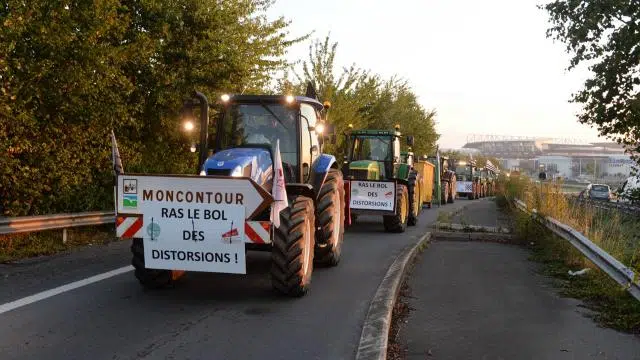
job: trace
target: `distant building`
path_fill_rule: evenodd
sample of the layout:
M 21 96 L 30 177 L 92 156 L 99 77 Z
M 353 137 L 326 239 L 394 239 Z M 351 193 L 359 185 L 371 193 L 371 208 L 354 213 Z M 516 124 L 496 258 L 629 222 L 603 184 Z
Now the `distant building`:
M 485 155 L 498 158 L 501 162 L 501 167 L 505 169 L 517 169 L 524 172 L 535 174 L 541 165 L 554 176 L 560 176 L 564 178 L 577 178 L 594 177 L 594 172 L 596 178 L 625 178 L 629 176 L 635 163 L 620 144 L 611 142 L 593 143 L 572 139 L 558 139 L 487 135 L 474 135 L 467 138 L 467 142 L 463 148 L 469 150 L 474 149 Z

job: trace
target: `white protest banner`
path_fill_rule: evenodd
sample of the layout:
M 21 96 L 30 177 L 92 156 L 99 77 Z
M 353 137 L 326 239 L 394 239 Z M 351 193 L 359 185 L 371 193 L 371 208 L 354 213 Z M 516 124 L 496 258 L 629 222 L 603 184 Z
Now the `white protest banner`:
M 248 213 L 247 206 L 254 212 L 264 211 L 272 200 L 270 194 L 258 187 L 250 179 L 242 178 L 238 179 L 179 176 L 122 175 L 118 177 L 118 207 L 121 213 L 142 215 L 143 221 L 142 229 L 145 252 L 145 264 L 147 268 L 212 272 L 237 273 L 242 274 L 246 273 L 244 236 L 245 222 Z
M 142 207 L 144 236 L 145 264 L 147 268 L 246 274 L 244 235 L 244 207 L 237 205 L 212 205 L 206 206 L 198 205 L 154 206 L 148 203 Z
M 273 200 L 269 193 L 249 178 L 192 176 L 129 174 L 118 175 L 117 212 L 125 214 L 142 214 L 141 209 L 142 204 L 149 202 L 156 204 L 168 203 L 177 204 L 225 205 L 242 205 L 245 209 L 245 218 L 249 218 L 267 209 Z
M 350 184 L 351 186 L 350 207 L 353 209 L 391 211 L 395 211 L 396 193 L 396 187 L 394 182 L 372 181 L 368 181 L 352 180 Z

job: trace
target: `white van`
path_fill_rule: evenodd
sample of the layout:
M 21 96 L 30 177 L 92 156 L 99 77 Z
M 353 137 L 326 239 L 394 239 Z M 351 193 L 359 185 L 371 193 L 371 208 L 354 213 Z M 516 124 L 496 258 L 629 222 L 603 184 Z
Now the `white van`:
M 638 176 L 633 176 L 626 179 L 619 190 L 617 191 L 618 195 L 618 202 L 631 203 L 630 197 L 633 191 L 640 189 L 640 175 Z

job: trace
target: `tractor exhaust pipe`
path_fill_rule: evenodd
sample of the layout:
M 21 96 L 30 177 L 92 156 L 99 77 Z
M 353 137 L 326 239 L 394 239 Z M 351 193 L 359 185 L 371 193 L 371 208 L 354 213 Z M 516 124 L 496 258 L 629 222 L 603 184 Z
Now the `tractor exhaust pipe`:
M 192 95 L 194 98 L 198 100 L 198 104 L 200 108 L 200 143 L 198 167 L 197 172 L 199 173 L 201 168 L 206 160 L 208 155 L 208 138 L 209 116 L 209 105 L 207 97 L 202 93 L 195 90 Z

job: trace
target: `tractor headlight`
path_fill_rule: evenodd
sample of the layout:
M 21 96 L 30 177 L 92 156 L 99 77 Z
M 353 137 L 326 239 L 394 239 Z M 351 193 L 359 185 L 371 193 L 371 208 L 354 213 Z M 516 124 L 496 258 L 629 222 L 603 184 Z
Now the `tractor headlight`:
M 235 177 L 242 177 L 243 175 L 243 168 L 240 166 L 236 166 L 232 171 L 230 175 L 230 176 Z
M 201 170 L 199 174 L 201 176 L 206 176 L 206 174 L 205 170 Z

